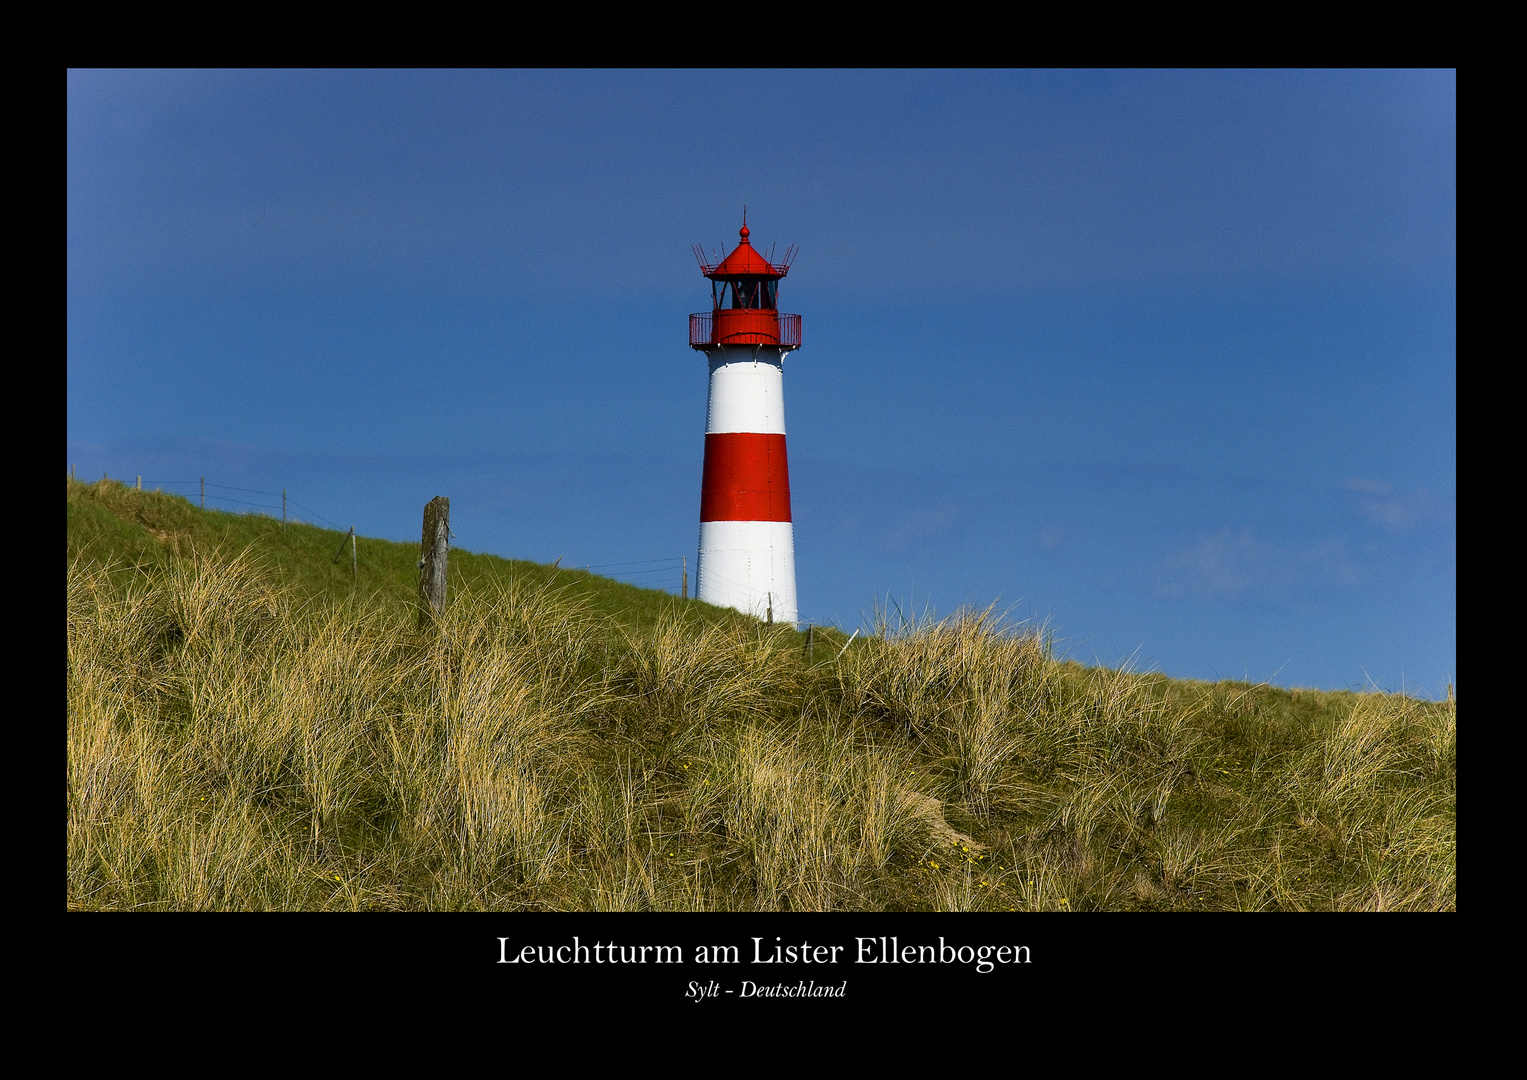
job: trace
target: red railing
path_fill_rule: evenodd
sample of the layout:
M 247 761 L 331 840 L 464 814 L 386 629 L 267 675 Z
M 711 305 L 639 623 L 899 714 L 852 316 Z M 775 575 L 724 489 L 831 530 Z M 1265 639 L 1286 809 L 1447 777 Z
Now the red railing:
M 702 349 L 723 345 L 768 345 L 791 349 L 801 347 L 801 315 L 776 312 L 763 309 L 720 309 L 690 315 L 690 344 L 692 348 Z

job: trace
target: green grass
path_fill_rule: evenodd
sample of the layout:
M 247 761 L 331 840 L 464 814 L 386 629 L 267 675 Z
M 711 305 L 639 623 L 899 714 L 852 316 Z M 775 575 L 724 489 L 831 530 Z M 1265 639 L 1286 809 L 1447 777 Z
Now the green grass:
M 139 491 L 108 479 L 93 483 L 68 482 L 68 556 L 150 573 L 169 567 L 177 558 L 200 556 L 226 560 L 244 554 L 303 599 L 327 604 L 360 598 L 372 605 L 413 605 L 417 596 L 419 544 L 357 537 L 354 573 L 346 533 L 256 515 L 200 510 L 183 497 L 155 491 Z M 620 628 L 649 631 L 664 615 L 678 613 L 687 625 L 718 622 L 740 626 L 752 621 L 731 610 L 695 601 L 686 604 L 660 590 L 644 589 L 579 570 L 479 554 L 453 547 L 449 554 L 450 595 L 515 584 L 555 590 Z
M 68 485 L 68 906 L 72 909 L 975 910 L 1456 909 L 1456 702 L 1176 680 L 1055 661 L 1043 637 L 975 611 L 858 638 L 820 631 L 809 663 L 800 634 L 725 610 L 577 572 L 452 550 L 450 605 L 437 627 L 421 634 L 414 618 L 417 546 L 361 539 L 356 579 L 337 532 L 197 509 L 182 499 L 107 482 Z

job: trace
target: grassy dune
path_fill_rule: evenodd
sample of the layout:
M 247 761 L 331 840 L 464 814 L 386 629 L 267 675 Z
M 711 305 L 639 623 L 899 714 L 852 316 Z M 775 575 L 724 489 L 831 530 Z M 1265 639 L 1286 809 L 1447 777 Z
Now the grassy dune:
M 1447 909 L 1456 908 L 1456 706 L 1394 695 L 1287 691 L 1241 683 L 1196 683 L 1056 662 L 1042 637 L 978 611 L 857 639 L 818 633 L 809 662 L 802 635 L 701 604 L 571 571 L 452 551 L 450 609 L 434 631 L 419 634 L 413 615 L 417 546 L 361 539 L 359 580 L 333 559 L 340 533 L 197 509 L 182 499 L 104 482 L 68 485 L 67 905 L 72 909 L 972 910 Z

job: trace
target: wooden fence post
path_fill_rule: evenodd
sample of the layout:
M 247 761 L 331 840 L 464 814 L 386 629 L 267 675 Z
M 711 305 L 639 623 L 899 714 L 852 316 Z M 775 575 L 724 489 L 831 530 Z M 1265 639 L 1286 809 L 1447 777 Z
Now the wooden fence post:
M 449 540 L 449 498 L 437 495 L 424 508 L 418 596 L 419 606 L 419 630 L 423 630 L 444 613 L 447 593 L 447 567 Z
M 683 565 L 681 583 L 681 599 L 687 599 L 688 592 L 687 555 L 683 559 Z
M 200 482 L 200 503 L 201 509 L 205 510 L 205 478 L 203 475 Z

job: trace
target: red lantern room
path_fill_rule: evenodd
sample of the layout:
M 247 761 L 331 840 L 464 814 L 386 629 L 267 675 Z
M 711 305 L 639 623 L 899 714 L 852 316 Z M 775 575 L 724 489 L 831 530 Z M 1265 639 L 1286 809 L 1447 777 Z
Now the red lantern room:
M 739 231 L 740 243 L 720 264 L 709 264 L 697 245 L 694 250 L 702 272 L 712 282 L 713 310 L 690 315 L 690 346 L 697 350 L 707 350 L 722 346 L 766 345 L 785 350 L 799 348 L 801 343 L 800 315 L 780 313 L 777 309 L 778 282 L 787 274 L 795 252 L 794 246 L 787 251 L 783 262 L 775 264 L 758 253 L 750 244 L 748 227 L 744 224 Z

